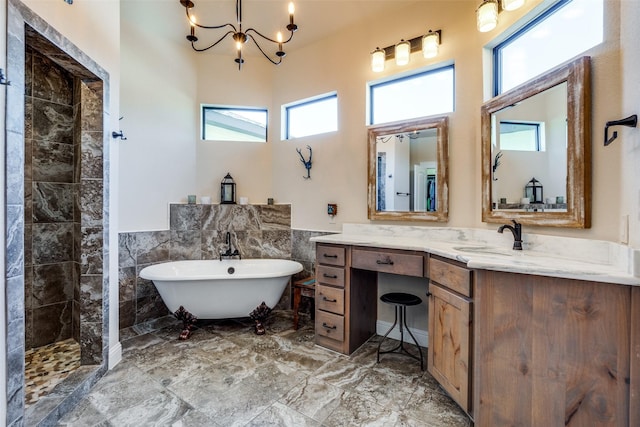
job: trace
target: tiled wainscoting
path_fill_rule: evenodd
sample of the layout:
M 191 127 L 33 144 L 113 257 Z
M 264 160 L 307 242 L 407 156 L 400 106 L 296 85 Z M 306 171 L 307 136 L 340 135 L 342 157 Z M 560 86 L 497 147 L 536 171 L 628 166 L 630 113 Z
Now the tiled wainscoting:
M 139 271 L 146 266 L 163 262 L 181 260 L 218 259 L 220 253 L 226 250 L 226 233 L 230 231 L 233 249 L 237 248 L 243 258 L 279 258 L 297 260 L 305 269 L 294 278 L 305 277 L 314 273 L 315 248 L 309 241 L 310 237 L 327 233 L 291 229 L 291 205 L 286 204 L 268 205 L 204 205 L 170 204 L 170 230 L 119 233 L 119 281 L 120 329 L 164 316 L 169 313 L 151 281 L 139 278 Z M 290 289 L 286 289 L 277 308 L 287 308 L 290 304 Z

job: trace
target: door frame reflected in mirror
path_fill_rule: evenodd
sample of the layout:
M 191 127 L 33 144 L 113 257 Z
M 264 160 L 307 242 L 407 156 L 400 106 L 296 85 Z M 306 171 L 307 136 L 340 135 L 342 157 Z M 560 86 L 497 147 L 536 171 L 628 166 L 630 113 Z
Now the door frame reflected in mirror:
M 368 130 L 368 219 L 373 220 L 418 221 L 433 221 L 444 222 L 448 221 L 448 116 L 443 116 L 422 118 L 397 122 L 381 125 L 370 126 Z M 377 150 L 376 146 L 378 137 L 383 136 L 411 133 L 434 128 L 437 132 L 436 163 L 436 211 L 381 211 L 377 209 Z
M 509 220 L 515 220 L 523 224 L 544 226 L 582 228 L 589 228 L 591 224 L 591 94 L 590 57 L 585 56 L 560 66 L 541 76 L 487 101 L 481 108 L 482 172 L 482 222 L 502 223 Z M 522 102 L 535 95 L 563 83 L 567 82 L 567 153 L 566 212 L 529 212 L 493 209 L 492 198 L 492 114 L 512 105 Z

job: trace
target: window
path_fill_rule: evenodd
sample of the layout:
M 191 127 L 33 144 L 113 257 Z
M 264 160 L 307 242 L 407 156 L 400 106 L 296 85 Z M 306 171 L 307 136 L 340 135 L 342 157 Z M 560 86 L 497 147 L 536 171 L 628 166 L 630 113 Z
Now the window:
M 304 100 L 283 106 L 283 114 L 284 122 L 283 129 L 284 139 L 290 139 L 336 131 L 338 131 L 337 93 L 330 94 Z
M 447 66 L 403 76 L 395 79 L 369 83 L 369 124 L 377 124 L 447 113 L 454 111 L 454 65 Z
M 603 0 L 563 0 L 541 14 L 505 40 L 493 48 L 495 77 L 494 91 L 496 95 L 504 92 L 578 55 L 603 41 Z
M 259 108 L 202 105 L 202 140 L 216 141 L 266 142 L 267 138 L 267 110 Z
M 499 139 L 500 150 L 529 151 L 544 151 L 544 147 L 541 138 L 541 123 L 516 122 L 500 121 L 500 141 Z

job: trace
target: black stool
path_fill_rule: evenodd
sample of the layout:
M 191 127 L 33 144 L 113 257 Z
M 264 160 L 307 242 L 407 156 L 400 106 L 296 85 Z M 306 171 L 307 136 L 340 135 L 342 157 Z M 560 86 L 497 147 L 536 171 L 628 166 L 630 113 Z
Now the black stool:
M 421 370 L 424 370 L 422 353 L 421 349 L 406 323 L 406 307 L 420 304 L 423 301 L 417 296 L 405 293 L 387 293 L 380 297 L 381 301 L 387 303 L 395 305 L 395 320 L 391 327 L 383 337 L 379 344 L 377 354 L 377 362 L 380 363 L 380 354 L 393 353 L 403 354 L 420 361 Z M 382 344 L 392 330 L 395 328 L 396 324 L 399 324 L 400 338 L 400 343 L 393 349 L 385 351 L 380 351 Z M 419 357 L 409 352 L 404 346 L 404 327 L 413 340 L 417 347 L 419 352 Z

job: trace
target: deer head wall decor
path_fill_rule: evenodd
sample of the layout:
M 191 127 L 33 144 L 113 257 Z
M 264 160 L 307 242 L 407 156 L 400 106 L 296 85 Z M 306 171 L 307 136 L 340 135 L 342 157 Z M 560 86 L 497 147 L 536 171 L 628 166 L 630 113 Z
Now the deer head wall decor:
M 310 146 L 307 146 L 307 147 L 309 151 L 309 158 L 310 159 L 306 160 L 305 159 L 301 152 L 301 149 L 297 148 L 296 150 L 298 153 L 300 157 L 301 162 L 303 163 L 307 171 L 307 176 L 302 178 L 306 179 L 310 179 L 310 170 L 312 166 L 312 150 Z

